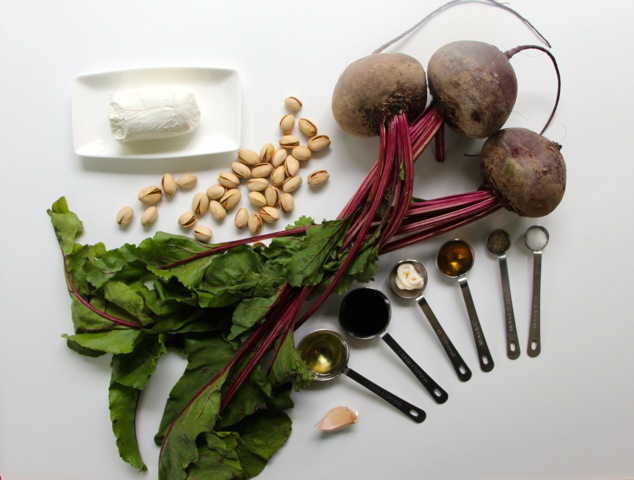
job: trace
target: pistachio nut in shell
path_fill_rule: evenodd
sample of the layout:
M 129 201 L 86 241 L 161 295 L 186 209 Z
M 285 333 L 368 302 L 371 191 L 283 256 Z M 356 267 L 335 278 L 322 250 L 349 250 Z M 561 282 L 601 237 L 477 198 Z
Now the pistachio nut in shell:
M 191 212 L 185 212 L 179 216 L 178 221 L 179 225 L 184 228 L 189 228 L 193 227 L 196 223 L 196 219 L 195 215 Z
M 299 145 L 299 139 L 293 135 L 285 135 L 280 138 L 279 143 L 281 148 L 291 149 Z
M 228 211 L 231 210 L 238 205 L 241 199 L 241 191 L 237 189 L 231 189 L 227 190 L 225 194 L 218 200 L 221 205 Z
M 300 165 L 299 161 L 292 155 L 289 155 L 286 160 L 284 164 L 284 169 L 286 176 L 291 177 L 296 176 L 299 171 Z
M 206 191 L 207 197 L 208 195 L 209 200 L 217 200 L 221 198 L 225 193 L 227 189 L 223 186 L 219 184 L 214 184 L 209 187 Z
M 162 191 L 159 187 L 154 185 L 150 185 L 143 188 L 139 191 L 138 196 L 138 200 L 145 205 L 149 206 L 157 204 L 162 198 Z
M 277 187 L 273 186 L 274 185 L 269 185 L 264 192 L 265 199 L 268 206 L 273 206 L 277 205 L 278 202 L 280 197 L 280 193 Z
M 282 186 L 282 190 L 287 193 L 291 193 L 295 191 L 301 186 L 302 182 L 302 178 L 299 176 L 293 176 L 295 177 L 290 177 L 285 180 Z
M 248 220 L 248 227 L 251 233 L 255 235 L 261 231 L 263 222 L 262 221 L 261 217 L 257 214 L 250 214 Z
M 234 224 L 238 229 L 242 229 L 246 227 L 248 223 L 249 214 L 246 208 L 240 208 L 236 213 L 234 220 Z
M 259 208 L 264 206 L 267 205 L 266 198 L 263 193 L 255 191 L 253 191 L 248 194 L 248 199 L 251 204 L 255 207 Z
M 274 168 L 272 164 L 268 163 L 260 163 L 253 167 L 251 171 L 252 177 L 257 178 L 266 178 L 270 176 Z
M 300 118 L 298 121 L 299 130 L 307 137 L 313 137 L 317 135 L 318 130 L 315 124 L 309 120 L 305 118 Z
M 289 96 L 285 98 L 284 103 L 286 108 L 290 111 L 295 113 L 302 109 L 303 104 L 297 97 L 291 96 Z
M 116 218 L 116 223 L 122 227 L 126 227 L 131 224 L 134 216 L 134 210 L 129 206 L 124 206 L 119 209 Z
M 249 178 L 251 175 L 251 170 L 249 166 L 239 161 L 235 161 L 231 163 L 231 170 L 238 178 L 245 179 Z
M 279 147 L 275 152 L 272 159 L 271 160 L 272 165 L 276 168 L 283 164 L 286 158 L 287 158 L 288 152 L 285 148 L 281 147 Z
M 309 149 L 313 152 L 319 152 L 328 148 L 331 142 L 328 136 L 324 135 L 317 135 L 317 136 L 310 138 L 307 143 Z
M 260 155 L 253 150 L 247 149 L 242 149 L 238 151 L 238 160 L 243 163 L 249 166 L 255 165 L 260 162 Z
M 310 186 L 315 187 L 321 186 L 327 182 L 329 178 L 329 173 L 325 170 L 317 170 L 310 173 L 307 177 L 307 181 Z
M 280 130 L 284 135 L 291 134 L 293 131 L 295 123 L 295 116 L 292 114 L 285 114 L 281 119 L 279 123 Z
M 143 213 L 141 217 L 141 224 L 146 227 L 152 225 L 156 220 L 158 216 L 158 209 L 154 206 L 149 206 Z
M 292 211 L 294 208 L 294 198 L 292 194 L 290 193 L 284 192 L 280 197 L 279 204 L 280 208 L 284 213 L 288 213 Z
M 204 215 L 207 211 L 209 206 L 209 198 L 205 192 L 199 192 L 194 195 L 192 202 L 192 210 L 195 215 L 200 216 Z
M 205 226 L 197 225 L 194 229 L 194 236 L 197 240 L 202 242 L 207 243 L 211 240 L 212 236 L 212 230 L 209 228 Z
M 286 177 L 285 165 L 281 165 L 276 167 L 271 174 L 269 179 L 271 184 L 276 187 L 281 187 Z
M 261 208 L 259 212 L 260 218 L 265 222 L 270 224 L 278 221 L 280 217 L 279 211 L 274 207 L 268 205 Z
M 176 183 L 179 188 L 186 189 L 190 189 L 194 187 L 197 183 L 198 180 L 196 176 L 192 174 L 185 174 L 181 176 L 176 180 Z
M 171 173 L 166 173 L 162 176 L 161 185 L 162 189 L 166 196 L 171 197 L 176 193 L 178 187 L 174 178 Z
M 312 156 L 312 152 L 311 151 L 307 146 L 300 145 L 295 147 L 292 150 L 291 155 L 299 161 L 300 161 L 304 162 L 309 160 Z
M 227 213 L 223 206 L 216 200 L 212 200 L 209 205 L 209 209 L 213 218 L 217 221 L 222 221 L 226 217 Z
M 228 189 L 235 188 L 240 184 L 240 179 L 232 172 L 221 172 L 218 177 L 218 183 Z
M 247 189 L 250 191 L 254 191 L 261 192 L 265 190 L 269 183 L 267 179 L 265 178 L 252 178 L 247 181 Z
M 260 153 L 260 162 L 262 163 L 266 163 L 270 162 L 273 156 L 275 151 L 275 146 L 271 143 L 267 143 L 261 148 Z

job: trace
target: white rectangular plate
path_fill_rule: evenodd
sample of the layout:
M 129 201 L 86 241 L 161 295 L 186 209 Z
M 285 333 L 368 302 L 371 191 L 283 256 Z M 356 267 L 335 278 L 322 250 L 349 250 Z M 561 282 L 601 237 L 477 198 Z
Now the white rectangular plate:
M 77 155 L 88 157 L 117 158 L 170 158 L 198 156 L 237 150 L 240 144 L 241 130 L 241 89 L 239 73 L 234 69 L 193 67 L 166 67 L 124 70 L 84 75 L 75 78 L 72 101 L 72 124 L 74 148 Z M 112 135 L 108 118 L 109 94 L 114 91 L 148 87 L 162 85 L 182 85 L 188 87 L 196 97 L 201 113 L 200 125 L 193 133 L 171 138 L 124 143 L 117 142 Z

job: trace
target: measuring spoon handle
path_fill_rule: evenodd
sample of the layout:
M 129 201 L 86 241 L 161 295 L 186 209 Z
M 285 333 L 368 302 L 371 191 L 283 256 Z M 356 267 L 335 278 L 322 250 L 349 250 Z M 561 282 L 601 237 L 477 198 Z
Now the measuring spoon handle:
M 510 286 L 508 266 L 505 254 L 498 257 L 500 271 L 504 305 L 507 348 L 507 357 L 510 359 L 517 359 L 520 354 L 520 349 L 516 326 Z
M 432 328 L 436 334 L 452 364 L 459 379 L 464 382 L 469 380 L 473 374 L 460 355 L 441 325 L 425 298 L 422 296 L 416 299 L 418 304 L 428 320 Z
M 542 256 L 541 252 L 534 252 L 533 271 L 533 279 L 531 317 L 527 352 L 530 357 L 535 357 L 539 355 L 541 351 L 540 328 L 541 279 Z
M 446 402 L 448 398 L 447 392 L 438 385 L 410 356 L 394 339 L 389 333 L 384 333 L 381 337 L 397 355 L 416 377 L 437 403 L 441 404 Z
M 482 371 L 487 372 L 491 371 L 494 367 L 493 359 L 491 355 L 483 332 L 479 320 L 473 299 L 465 276 L 458 279 L 460 287 L 468 313 L 478 355 L 480 366 Z
M 414 421 L 418 423 L 422 423 L 426 417 L 425 411 L 409 403 L 379 386 L 357 372 L 348 367 L 342 372 L 347 376 L 395 407 Z

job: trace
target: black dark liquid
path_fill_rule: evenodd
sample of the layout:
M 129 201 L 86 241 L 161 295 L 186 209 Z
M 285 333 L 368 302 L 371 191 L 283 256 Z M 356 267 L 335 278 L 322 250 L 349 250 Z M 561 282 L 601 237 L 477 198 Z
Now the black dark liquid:
M 381 333 L 386 329 L 390 319 L 390 306 L 387 297 L 381 292 L 377 290 L 369 288 L 360 288 L 350 291 L 344 298 L 340 306 L 339 313 L 339 320 L 342 327 L 347 333 L 354 337 L 363 338 L 367 338 L 375 336 Z

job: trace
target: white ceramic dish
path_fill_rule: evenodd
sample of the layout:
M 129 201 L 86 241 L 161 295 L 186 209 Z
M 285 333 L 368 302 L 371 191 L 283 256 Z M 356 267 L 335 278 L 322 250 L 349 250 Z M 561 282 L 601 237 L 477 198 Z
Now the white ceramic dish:
M 239 73 L 234 69 L 193 67 L 167 67 L 163 68 L 147 68 L 106 72 L 79 76 L 75 79 L 72 100 L 72 124 L 74 148 L 77 155 L 88 157 L 117 158 L 166 158 L 187 157 L 232 151 L 239 148 L 241 132 L 241 89 Z M 161 85 L 184 85 L 195 94 L 201 113 L 200 126 L 193 133 L 171 138 L 124 143 L 117 142 L 112 135 L 108 118 L 108 94 L 114 91 Z

